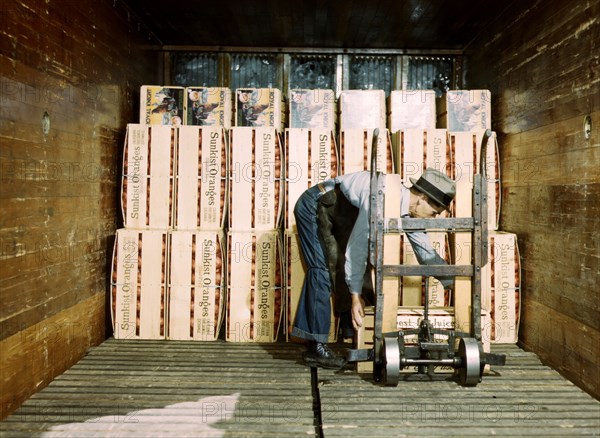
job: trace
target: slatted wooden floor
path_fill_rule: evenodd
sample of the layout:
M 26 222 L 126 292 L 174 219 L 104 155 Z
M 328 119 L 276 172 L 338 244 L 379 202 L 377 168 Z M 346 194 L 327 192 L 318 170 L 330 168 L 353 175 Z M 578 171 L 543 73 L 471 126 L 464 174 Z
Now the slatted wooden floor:
M 0 428 L 3 437 L 140 437 L 258 437 L 315 436 L 311 371 L 300 363 L 301 351 L 298 346 L 210 343 L 108 340 L 93 350 L 77 364 L 23 404 L 21 408 L 3 422 Z
M 494 367 L 476 387 L 465 388 L 458 385 L 450 376 L 436 375 L 432 379 L 409 375 L 395 387 L 374 386 L 369 376 L 327 371 L 319 371 L 323 429 L 325 437 L 406 437 L 427 436 L 432 437 L 473 436 L 482 437 L 491 435 L 520 437 L 539 436 L 600 436 L 600 403 L 548 367 L 543 366 L 535 354 L 526 352 L 514 345 L 492 345 L 492 352 L 507 354 L 506 366 Z
M 0 436 L 8 438 L 29 437 L 270 437 L 342 436 L 346 437 L 455 436 L 600 436 L 600 403 L 540 363 L 536 356 L 512 345 L 494 349 L 508 355 L 506 367 L 497 367 L 475 388 L 462 388 L 443 374 L 431 381 L 411 377 L 391 389 L 372 383 L 370 375 L 359 375 L 352 371 L 311 370 L 301 364 L 301 348 L 293 344 L 243 344 L 108 340 L 45 388 L 25 402 L 22 407 L 0 424 Z

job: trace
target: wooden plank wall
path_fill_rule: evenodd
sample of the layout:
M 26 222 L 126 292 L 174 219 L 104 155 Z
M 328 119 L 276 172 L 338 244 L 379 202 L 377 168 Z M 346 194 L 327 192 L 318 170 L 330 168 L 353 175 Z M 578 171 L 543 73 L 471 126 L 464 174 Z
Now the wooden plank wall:
M 501 229 L 517 233 L 522 257 L 523 291 L 520 342 L 595 397 L 600 398 L 600 295 L 600 31 L 600 0 L 581 2 L 549 0 L 532 2 L 514 21 L 499 17 L 497 25 L 483 33 L 468 50 L 467 84 L 468 88 L 487 88 L 492 89 L 493 127 L 498 132 L 502 166 L 502 206 Z M 583 124 L 586 114 L 592 117 L 593 130 L 590 140 L 584 139 Z
M 142 25 L 133 19 L 119 2 L 90 0 L 72 1 L 17 0 L 2 3 L 2 30 L 0 34 L 0 191 L 2 206 L 0 213 L 0 289 L 1 418 L 13 410 L 26 398 L 78 360 L 91 345 L 98 345 L 105 337 L 105 305 L 108 275 L 107 267 L 118 217 L 118 173 L 126 122 L 137 122 L 136 101 L 141 83 L 155 81 L 155 57 L 141 48 L 143 44 L 156 43 Z

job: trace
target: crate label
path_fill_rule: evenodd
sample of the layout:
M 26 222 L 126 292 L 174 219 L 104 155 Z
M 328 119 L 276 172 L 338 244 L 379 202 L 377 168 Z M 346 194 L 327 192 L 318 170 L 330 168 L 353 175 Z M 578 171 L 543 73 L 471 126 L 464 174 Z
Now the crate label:
M 171 235 L 170 257 L 169 300 L 169 339 L 213 341 L 217 338 L 222 317 L 224 281 L 222 256 L 224 235 L 219 231 L 200 231 L 196 232 L 186 231 L 173 231 Z
M 277 132 L 272 128 L 232 128 L 230 132 L 231 151 L 230 155 L 231 161 L 229 174 L 230 180 L 230 200 L 229 205 L 230 229 L 239 231 L 260 230 L 272 230 L 278 227 L 281 214 L 282 198 L 281 158 L 282 154 L 281 146 Z
M 296 89 L 290 91 L 290 128 L 303 128 L 335 130 L 335 108 L 336 103 L 334 90 L 318 89 Z
M 166 233 L 159 231 L 118 229 L 113 256 L 112 291 L 111 297 L 114 334 L 116 339 L 160 339 L 164 338 L 165 305 L 168 237 Z
M 241 127 L 270 127 L 280 130 L 282 127 L 282 96 L 280 90 L 272 88 L 246 88 L 242 89 L 236 89 L 236 126 Z
M 178 154 L 176 225 L 177 229 L 221 229 L 224 225 L 227 188 L 227 165 L 225 135 L 224 130 L 219 127 L 209 127 L 201 128 L 189 126 L 184 126 L 180 130 Z
M 227 316 L 227 340 L 233 342 L 274 342 L 277 336 L 282 312 L 282 283 L 280 246 L 278 231 L 252 232 L 238 232 L 230 231 L 228 237 L 228 274 L 227 287 L 228 291 Z
M 183 87 L 145 85 L 141 87 L 140 98 L 140 124 L 155 125 L 168 125 L 179 126 L 183 124 L 184 116 L 184 101 L 185 99 Z
M 227 128 L 231 128 L 232 114 L 232 94 L 230 88 L 218 87 L 187 87 L 185 90 L 185 125 L 208 126 L 219 126 Z

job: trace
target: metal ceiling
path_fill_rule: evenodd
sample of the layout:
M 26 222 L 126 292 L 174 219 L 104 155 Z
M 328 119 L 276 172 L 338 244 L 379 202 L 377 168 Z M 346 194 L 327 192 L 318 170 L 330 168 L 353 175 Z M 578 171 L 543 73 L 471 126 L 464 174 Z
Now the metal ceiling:
M 512 0 L 495 1 L 451 0 L 223 0 L 219 1 L 183 0 L 169 2 L 153 0 L 121 0 L 126 6 L 160 42 L 167 49 L 179 46 L 195 47 L 244 47 L 345 49 L 415 51 L 463 51 L 495 19 L 507 20 L 528 2 Z

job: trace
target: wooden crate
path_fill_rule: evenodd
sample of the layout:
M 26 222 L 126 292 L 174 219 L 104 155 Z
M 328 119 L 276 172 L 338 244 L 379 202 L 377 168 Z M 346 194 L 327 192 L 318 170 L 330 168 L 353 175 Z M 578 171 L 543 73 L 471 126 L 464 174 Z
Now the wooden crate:
M 338 158 L 335 137 L 331 130 L 323 129 L 308 129 L 290 128 L 285 131 L 284 149 L 285 153 L 285 203 L 284 224 L 285 230 L 295 231 L 295 219 L 293 211 L 298 198 L 310 187 L 330 178 L 337 176 Z
M 493 130 L 492 136 L 488 141 L 487 148 L 486 165 L 487 183 L 488 205 L 488 229 L 493 231 L 499 229 L 502 196 L 500 159 L 499 146 L 497 140 L 497 134 Z M 477 156 L 480 157 L 480 149 Z M 479 158 L 476 165 L 479 166 Z
M 481 303 L 482 309 L 489 312 L 490 324 L 485 330 L 488 338 L 493 343 L 516 343 L 518 339 L 518 332 L 520 316 L 520 261 L 516 234 L 495 231 L 491 231 L 488 237 L 488 263 L 482 270 Z M 471 283 L 470 278 L 457 277 L 457 282 L 455 286 L 455 303 L 457 321 L 462 330 L 468 331 L 470 327 Z M 460 233 L 450 234 L 453 264 L 471 264 L 472 251 L 470 236 Z
M 521 281 L 519 248 L 516 234 L 503 232 L 491 232 L 488 238 L 488 264 L 483 268 L 484 288 L 482 288 L 482 307 L 490 312 L 490 326 L 486 328 L 488 332 L 488 336 L 492 343 L 516 343 L 518 339 L 520 316 L 520 303 Z
M 168 322 L 168 339 L 185 340 L 212 341 L 218 338 L 224 312 L 225 290 L 225 275 L 224 254 L 225 236 L 224 231 L 171 231 L 170 236 L 170 245 L 168 291 L 169 295 Z
M 451 177 L 453 158 L 447 130 L 443 129 L 407 129 L 399 131 L 392 135 L 393 155 L 395 159 L 395 166 L 397 173 L 401 175 L 403 183 L 408 187 L 412 186 L 411 178 L 418 179 L 423 173 L 426 168 L 433 168 Z M 444 210 L 439 217 L 449 217 L 449 212 Z
M 419 306 L 424 304 L 425 296 L 425 276 L 404 276 L 402 277 L 385 277 L 383 281 L 384 287 L 395 291 L 398 296 L 398 303 L 403 306 Z M 384 239 L 384 264 L 397 265 L 419 265 L 411 245 L 404 234 L 385 234 Z M 451 301 L 451 295 L 435 277 L 429 277 L 429 306 L 449 306 Z M 434 248 L 443 259 L 450 260 L 447 234 L 443 232 L 430 232 L 428 235 Z
M 464 331 L 469 331 L 471 326 L 472 283 L 472 277 L 461 277 L 459 276 L 455 278 L 453 294 L 453 300 L 455 311 L 456 325 Z M 471 234 L 466 232 L 458 232 L 454 233 L 449 233 L 449 238 L 452 264 L 459 265 L 467 265 L 472 264 L 472 241 Z M 482 290 L 484 281 L 482 277 Z
M 445 96 L 437 100 L 437 125 L 441 128 L 446 128 L 450 131 L 465 132 L 476 130 L 480 130 L 491 129 L 491 94 L 489 90 L 452 90 L 447 92 Z
M 397 309 L 396 320 L 396 327 L 389 331 L 401 330 L 417 329 L 420 323 L 423 319 L 423 308 L 414 306 L 399 306 Z M 357 331 L 356 338 L 356 348 L 373 348 L 374 324 L 374 308 L 368 305 L 365 309 L 365 316 L 363 319 L 363 326 Z M 431 308 L 428 316 L 434 329 L 451 330 L 455 329 L 455 323 L 454 308 L 450 307 Z M 373 372 L 372 361 L 357 362 L 357 371 L 362 373 Z M 481 312 L 482 326 L 489 326 L 489 314 L 486 310 Z M 489 339 L 482 335 L 482 340 L 484 352 L 490 352 L 490 343 Z M 454 371 L 451 367 L 436 367 L 436 373 L 450 373 Z M 405 342 L 408 344 L 416 344 L 417 340 L 417 335 L 405 336 Z M 434 335 L 434 339 L 443 342 L 448 338 L 441 335 Z M 417 370 L 411 367 L 400 370 L 403 372 L 414 372 Z
M 384 90 L 342 90 L 339 101 L 340 113 L 340 131 L 351 129 L 364 129 L 371 130 L 378 128 L 381 130 L 386 127 L 386 103 Z
M 283 313 L 282 280 L 282 266 L 280 236 L 278 230 L 256 232 L 228 231 L 227 294 L 226 340 L 232 342 L 275 342 L 278 336 Z
M 418 179 L 422 174 L 426 168 L 433 168 L 449 176 L 452 168 L 452 156 L 447 129 L 404 129 L 391 135 L 396 172 L 401 175 L 403 181 L 407 186 L 411 186 L 410 178 Z
M 453 201 L 452 212 L 454 217 L 472 217 L 472 200 L 474 163 L 477 159 L 476 152 L 478 141 L 478 137 L 472 133 L 467 133 L 451 133 L 450 137 L 454 160 L 452 177 L 456 183 L 456 195 Z M 456 323 L 460 327 L 469 328 L 471 319 L 470 314 L 472 281 L 471 277 L 455 277 L 454 302 Z M 470 232 L 450 233 L 452 259 L 454 264 L 472 264 L 472 236 Z
M 176 183 L 176 189 L 175 228 L 191 230 L 196 229 L 220 229 L 224 227 L 227 208 L 228 171 L 227 148 L 226 138 L 224 128 L 216 126 L 211 127 L 183 126 L 179 129 L 179 138 Z
M 336 98 L 333 90 L 321 89 L 295 89 L 290 90 L 289 105 L 289 128 L 322 129 L 332 131 L 336 131 Z
M 280 90 L 275 88 L 241 88 L 236 90 L 235 96 L 234 117 L 236 127 L 252 127 L 273 128 L 279 131 L 283 130 L 285 126 L 285 104 L 284 97 Z
M 359 171 L 370 170 L 371 155 L 373 134 L 373 129 L 346 129 L 341 131 L 340 135 L 339 174 L 346 174 Z M 394 160 L 390 135 L 388 129 L 380 129 L 377 148 L 378 153 L 377 158 L 377 170 L 386 173 L 394 173 Z
M 115 339 L 161 339 L 165 338 L 167 266 L 168 266 L 168 235 L 166 231 L 156 230 L 126 229 L 117 230 L 113 254 L 111 289 L 111 314 Z
M 451 208 L 451 214 L 455 217 L 472 217 L 472 199 L 474 174 L 478 172 L 481 153 L 481 144 L 483 136 L 483 131 L 474 131 L 472 132 L 449 132 L 453 160 L 452 177 L 456 182 L 456 195 Z M 495 142 L 495 134 L 488 140 L 486 161 L 488 176 L 487 188 L 488 192 L 488 229 L 493 230 L 497 228 L 500 202 L 500 187 L 497 142 Z M 457 321 L 460 326 L 470 327 L 471 288 L 471 277 L 456 277 L 454 295 Z M 457 232 L 450 235 L 452 258 L 454 264 L 472 264 L 471 252 L 472 241 L 470 232 Z
M 286 321 L 286 341 L 302 342 L 291 335 L 292 329 L 299 302 L 306 273 L 306 268 L 301 253 L 301 249 L 298 234 L 294 232 L 286 231 L 284 237 L 285 241 L 284 246 L 285 285 Z M 337 337 L 339 325 L 339 320 L 334 311 L 334 302 L 332 296 L 331 303 L 331 325 L 328 342 L 332 343 L 337 341 Z
M 123 220 L 125 228 L 151 228 L 162 229 L 171 228 L 173 224 L 174 174 L 176 155 L 177 133 L 176 128 L 169 126 L 151 126 L 135 124 L 128 124 L 124 150 L 121 192 L 121 203 Z
M 184 103 L 185 99 L 183 87 L 171 86 L 143 85 L 140 91 L 140 124 L 155 125 L 166 125 L 179 126 L 183 124 L 184 116 Z
M 278 132 L 273 128 L 262 128 L 234 127 L 229 132 L 230 137 L 229 192 L 229 229 L 238 231 L 261 230 L 272 230 L 279 227 L 283 202 L 282 195 L 283 191 L 281 166 L 282 160 L 282 148 Z
M 173 205 L 174 179 L 170 177 L 157 177 L 144 176 L 140 177 L 122 177 L 122 208 L 124 220 L 125 228 L 172 229 L 173 217 Z
M 405 276 L 401 277 L 384 277 L 383 282 L 384 293 L 393 294 L 398 298 L 394 306 L 399 304 L 405 306 L 419 306 L 424 304 L 425 294 L 425 277 L 419 276 Z M 384 234 L 384 246 L 383 263 L 387 265 L 398 265 L 402 264 L 413 265 L 419 265 L 409 240 L 402 234 Z M 402 176 L 398 174 L 387 174 L 386 179 L 384 206 L 384 218 L 397 218 L 401 216 L 401 204 L 403 181 Z M 442 284 L 436 279 L 432 277 L 429 282 L 429 305 L 434 306 L 442 306 L 449 305 L 450 295 L 445 292 Z M 429 232 L 429 237 L 433 246 L 441 257 L 449 261 L 447 233 L 443 232 Z
M 465 217 L 471 215 L 473 177 L 479 170 L 481 151 L 481 144 L 484 130 L 469 132 L 449 132 L 451 152 L 453 159 L 451 177 L 457 182 L 457 192 L 453 208 L 456 217 Z M 501 189 L 499 152 L 496 133 L 492 131 L 492 135 L 487 144 L 486 166 L 488 201 L 488 230 L 498 230 L 501 202 Z
M 393 134 L 400 130 L 413 129 L 427 130 L 436 128 L 436 96 L 434 90 L 392 90 L 388 99 L 388 127 Z
M 220 126 L 226 128 L 230 128 L 232 123 L 232 94 L 230 89 L 225 87 L 185 87 L 184 124 L 188 125 L 203 126 Z

